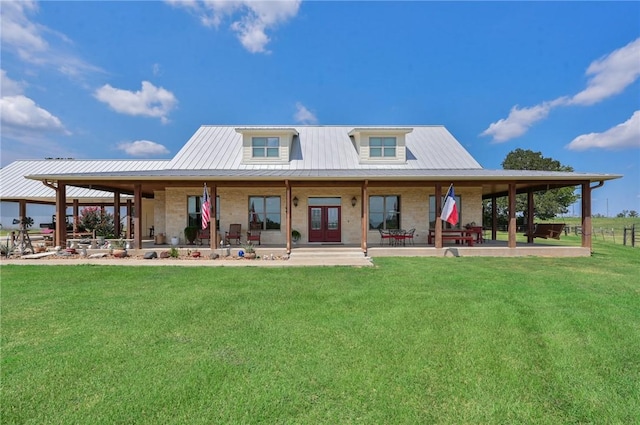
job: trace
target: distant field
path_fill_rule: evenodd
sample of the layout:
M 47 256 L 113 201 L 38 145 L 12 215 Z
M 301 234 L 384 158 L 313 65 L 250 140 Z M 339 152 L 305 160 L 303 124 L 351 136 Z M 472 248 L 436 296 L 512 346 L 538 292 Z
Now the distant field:
M 623 243 L 623 233 L 625 227 L 629 228 L 635 224 L 637 232 L 640 232 L 640 218 L 631 218 L 627 217 L 623 218 L 598 217 L 596 218 L 592 218 L 593 236 L 594 239 L 621 244 Z M 545 222 L 564 223 L 573 229 L 577 226 L 581 226 L 581 221 L 580 217 L 559 217 Z

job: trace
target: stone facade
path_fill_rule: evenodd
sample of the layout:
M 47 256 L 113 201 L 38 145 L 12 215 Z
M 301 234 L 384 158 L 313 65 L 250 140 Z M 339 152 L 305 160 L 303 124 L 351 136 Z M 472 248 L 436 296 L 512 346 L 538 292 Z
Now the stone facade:
M 358 184 L 351 187 L 293 187 L 291 196 L 298 199 L 298 206 L 292 206 L 292 229 L 298 230 L 302 236 L 299 244 L 308 243 L 309 207 L 308 199 L 313 197 L 340 198 L 341 212 L 341 243 L 348 245 L 359 245 L 361 241 L 361 189 Z M 244 241 L 248 229 L 249 215 L 248 197 L 253 196 L 280 196 L 281 230 L 262 230 L 261 240 L 262 244 L 286 244 L 286 191 L 284 187 L 264 187 L 258 186 L 254 188 L 220 187 L 217 191 L 220 208 L 219 214 L 220 226 L 219 232 L 222 236 L 232 223 L 241 223 Z M 427 184 L 423 187 L 404 187 L 400 185 L 392 187 L 372 187 L 368 189 L 368 196 L 383 195 L 399 195 L 401 200 L 400 213 L 401 227 L 408 230 L 415 227 L 414 243 L 426 245 L 429 226 L 429 197 L 434 195 L 434 189 Z M 184 229 L 188 222 L 187 200 L 189 196 L 202 196 L 202 188 L 190 187 L 171 187 L 163 191 L 156 191 L 154 203 L 154 224 L 156 233 L 165 233 L 168 239 L 176 235 L 184 243 Z M 482 225 L 482 201 L 481 188 L 456 188 L 456 195 L 461 197 L 460 214 L 460 226 L 473 222 Z M 379 244 L 380 238 L 378 230 L 369 230 L 367 236 L 369 246 Z M 357 205 L 352 206 L 352 200 L 355 196 Z

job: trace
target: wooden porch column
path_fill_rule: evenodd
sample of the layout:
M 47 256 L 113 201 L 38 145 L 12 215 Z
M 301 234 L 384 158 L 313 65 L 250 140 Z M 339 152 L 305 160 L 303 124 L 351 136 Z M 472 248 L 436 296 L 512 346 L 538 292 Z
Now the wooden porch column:
M 66 184 L 62 182 L 58 182 L 56 192 L 56 226 L 55 233 L 56 231 L 55 243 L 58 247 L 59 245 L 62 249 L 66 247 Z
M 368 184 L 368 180 L 365 180 L 361 187 L 361 229 L 362 233 L 361 242 L 361 248 L 366 256 L 368 248 Z
M 497 228 L 498 224 L 497 209 L 497 198 L 494 194 L 491 199 L 492 209 L 491 213 L 492 225 L 491 223 L 492 228 L 491 239 L 495 241 L 496 239 L 497 241 Z
M 517 226 L 516 221 L 516 187 L 515 183 L 509 183 L 508 194 L 508 207 L 509 213 L 508 236 L 508 248 L 516 248 L 516 230 Z
M 115 236 L 118 237 L 121 235 L 122 227 L 121 229 L 120 206 L 120 192 L 118 191 L 114 191 L 114 224 Z
M 435 183 L 435 210 L 436 214 L 435 221 L 435 248 L 443 248 L 442 235 L 442 224 L 441 215 L 442 203 L 441 197 L 442 187 L 441 183 Z
M 582 234 L 581 247 L 592 249 L 592 227 L 591 206 L 592 202 L 590 182 L 585 182 L 581 184 L 582 200 L 581 204 L 582 226 Z
M 286 220 L 286 250 L 287 254 L 291 254 L 291 243 L 292 221 L 291 215 L 292 213 L 291 209 L 292 203 L 291 188 L 289 180 L 285 180 L 286 196 L 285 204 Z
M 532 190 L 528 190 L 527 195 L 527 231 L 526 229 L 527 237 L 527 243 L 533 243 L 534 241 L 533 233 L 534 229 L 534 198 Z
M 125 225 L 126 225 L 125 238 L 130 239 L 131 237 L 131 230 L 132 216 L 131 218 L 132 210 L 132 201 L 131 199 L 127 199 L 126 205 L 127 217 Z M 135 198 L 135 194 L 134 192 L 134 196 Z M 135 192 L 135 187 L 134 190 Z
M 142 233 L 143 235 L 142 226 L 142 191 L 141 184 L 134 184 L 134 246 L 137 250 L 142 248 Z
M 24 199 L 20 199 L 19 202 L 19 214 L 18 214 L 20 222 L 20 228 L 22 228 L 22 224 L 23 220 L 27 215 L 26 214 L 26 200 Z
M 77 199 L 73 199 L 73 230 L 74 238 L 78 232 L 78 226 L 77 226 L 79 214 L 79 200 Z
M 213 250 L 218 249 L 218 231 L 216 223 L 217 211 L 217 187 L 213 182 L 209 186 L 211 187 L 210 204 L 211 202 L 210 236 L 210 246 Z

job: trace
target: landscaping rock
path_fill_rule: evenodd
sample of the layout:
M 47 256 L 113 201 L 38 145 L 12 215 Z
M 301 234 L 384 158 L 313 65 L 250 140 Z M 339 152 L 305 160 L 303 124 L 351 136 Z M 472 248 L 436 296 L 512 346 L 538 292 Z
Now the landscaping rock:
M 88 258 L 103 258 L 107 256 L 109 254 L 105 253 L 95 253 L 90 255 L 89 254 Z
M 218 253 L 211 253 L 209 256 L 210 259 L 214 260 L 219 258 L 220 257 Z
M 160 258 L 161 258 L 165 259 L 170 257 L 170 255 L 169 251 L 162 251 L 160 254 Z
M 158 257 L 158 255 L 155 251 L 151 251 L 149 252 L 145 252 L 144 257 L 142 258 L 147 259 L 154 259 Z

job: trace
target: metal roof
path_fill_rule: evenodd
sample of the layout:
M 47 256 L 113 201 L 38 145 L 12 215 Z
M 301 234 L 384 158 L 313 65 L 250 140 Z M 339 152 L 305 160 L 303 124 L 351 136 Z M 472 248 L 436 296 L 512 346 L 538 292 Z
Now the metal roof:
M 109 171 L 124 172 L 122 171 L 135 172 L 162 169 L 166 167 L 168 160 L 87 160 L 65 159 L 48 159 L 46 160 L 22 160 L 16 161 L 0 169 L 0 196 L 2 200 L 10 200 L 29 199 L 33 201 L 49 202 L 55 198 L 55 191 L 40 181 L 25 178 L 25 176 L 34 174 L 43 175 L 104 172 Z M 66 191 L 67 197 L 83 201 L 108 201 L 113 200 L 113 192 L 94 190 L 71 186 L 67 186 Z
M 326 126 L 201 126 L 167 166 L 171 170 L 250 170 L 267 172 L 273 170 L 287 171 L 302 170 L 310 171 L 341 170 L 377 170 L 401 169 L 410 170 L 462 169 L 481 169 L 482 167 L 443 126 L 382 127 Z M 396 129 L 400 132 L 412 129 L 406 136 L 407 162 L 402 164 L 380 164 L 360 163 L 358 155 L 349 134 L 354 128 L 361 129 L 392 130 Z M 235 129 L 277 130 L 292 129 L 298 132 L 298 136 L 293 139 L 289 162 L 285 164 L 242 164 L 242 135 Z

